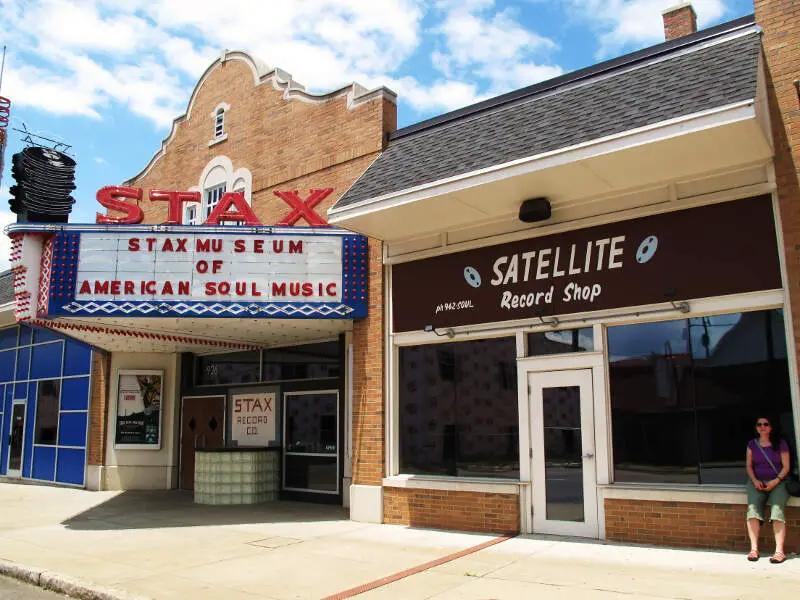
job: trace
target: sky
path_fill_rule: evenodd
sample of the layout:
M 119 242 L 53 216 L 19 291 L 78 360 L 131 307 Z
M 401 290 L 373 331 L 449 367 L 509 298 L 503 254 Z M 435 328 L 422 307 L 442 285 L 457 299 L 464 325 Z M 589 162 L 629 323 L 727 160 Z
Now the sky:
M 355 81 L 368 88 L 385 86 L 398 93 L 398 123 L 401 127 L 663 41 L 662 10 L 678 4 L 677 0 L 224 0 L 1 0 L 0 5 L 0 43 L 8 48 L 0 93 L 12 101 L 10 129 L 0 190 L 0 229 L 17 218 L 8 208 L 11 155 L 24 147 L 24 135 L 12 129 L 23 129 L 69 145 L 69 153 L 77 160 L 75 200 L 70 222 L 95 222 L 97 189 L 131 178 L 146 165 L 169 132 L 173 119 L 183 114 L 196 81 L 224 49 L 245 50 L 267 64 L 285 70 L 312 92 L 326 92 Z M 754 12 L 752 0 L 693 0 L 700 29 Z M 0 234 L 0 270 L 8 268 L 8 238 Z

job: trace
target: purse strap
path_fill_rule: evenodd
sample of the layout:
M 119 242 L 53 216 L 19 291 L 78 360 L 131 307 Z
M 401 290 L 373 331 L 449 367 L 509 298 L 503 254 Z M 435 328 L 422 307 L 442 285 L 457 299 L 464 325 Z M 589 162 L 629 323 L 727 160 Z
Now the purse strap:
M 777 478 L 780 479 L 780 473 L 763 448 L 760 443 L 758 439 L 754 439 L 755 444 L 761 451 L 763 455 L 772 468 L 775 473 Z

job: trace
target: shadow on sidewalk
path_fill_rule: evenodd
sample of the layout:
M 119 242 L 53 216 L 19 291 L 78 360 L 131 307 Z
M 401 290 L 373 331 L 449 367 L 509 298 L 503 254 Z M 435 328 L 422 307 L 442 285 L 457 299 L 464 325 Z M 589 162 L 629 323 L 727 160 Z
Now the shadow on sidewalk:
M 122 492 L 112 498 L 62 522 L 66 528 L 74 530 L 116 530 L 269 523 L 288 523 L 338 521 L 348 519 L 348 511 L 345 507 L 310 503 L 278 501 L 252 505 L 211 506 L 194 504 L 192 492 L 174 490 L 170 491 L 130 491 Z

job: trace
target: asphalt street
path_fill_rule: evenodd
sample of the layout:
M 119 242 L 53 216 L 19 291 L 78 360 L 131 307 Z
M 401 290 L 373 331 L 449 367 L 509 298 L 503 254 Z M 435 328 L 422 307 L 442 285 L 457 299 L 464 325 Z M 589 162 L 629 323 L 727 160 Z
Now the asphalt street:
M 43 590 L 39 587 L 33 586 L 0 576 L 0 600 L 53 600 L 66 598 L 66 596 Z

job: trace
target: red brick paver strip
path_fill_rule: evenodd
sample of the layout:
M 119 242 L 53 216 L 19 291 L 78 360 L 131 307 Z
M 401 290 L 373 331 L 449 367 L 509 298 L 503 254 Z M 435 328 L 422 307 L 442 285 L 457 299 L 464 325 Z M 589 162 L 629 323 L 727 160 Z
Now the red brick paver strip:
M 355 596 L 389 584 L 394 582 L 468 555 L 508 540 L 514 536 L 502 536 L 445 556 L 422 564 L 347 590 L 325 597 L 321 600 L 341 600 Z

